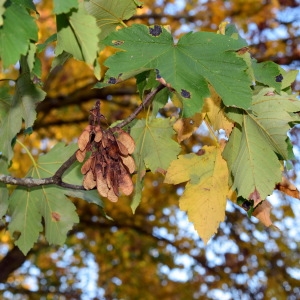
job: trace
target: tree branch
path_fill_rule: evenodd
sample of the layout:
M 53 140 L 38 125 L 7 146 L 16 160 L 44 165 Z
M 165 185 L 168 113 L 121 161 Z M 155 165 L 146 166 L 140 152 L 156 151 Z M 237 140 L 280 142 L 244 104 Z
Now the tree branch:
M 34 178 L 17 178 L 7 175 L 0 174 L 0 182 L 7 184 L 23 186 L 30 188 L 33 187 L 53 184 L 65 188 L 76 190 L 86 190 L 82 185 L 75 185 L 63 182 L 62 177 L 64 173 L 76 160 L 76 151 L 69 159 L 62 164 L 52 177 L 38 179 Z M 161 84 L 160 85 L 148 94 L 147 94 L 142 102 L 132 113 L 132 114 L 120 123 L 119 123 L 114 127 L 123 127 L 127 125 L 136 118 L 139 113 L 152 102 L 156 94 L 158 94 L 165 86 L 165 85 Z

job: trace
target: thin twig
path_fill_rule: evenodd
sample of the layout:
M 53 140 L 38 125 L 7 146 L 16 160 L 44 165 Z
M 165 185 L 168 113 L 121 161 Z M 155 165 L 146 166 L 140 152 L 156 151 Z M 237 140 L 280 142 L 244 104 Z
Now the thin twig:
M 148 94 L 147 95 L 143 101 L 141 105 L 138 106 L 132 114 L 124 120 L 116 125 L 115 127 L 119 127 L 121 128 L 126 126 L 127 125 L 136 118 L 139 113 L 152 102 L 156 94 L 164 88 L 166 87 L 165 85 L 161 84 L 159 86 Z

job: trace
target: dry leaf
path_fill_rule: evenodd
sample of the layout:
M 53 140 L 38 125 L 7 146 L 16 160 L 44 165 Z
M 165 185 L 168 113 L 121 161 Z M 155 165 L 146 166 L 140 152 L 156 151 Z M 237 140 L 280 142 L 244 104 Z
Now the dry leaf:
M 273 224 L 270 217 L 270 213 L 272 208 L 271 204 L 266 200 L 264 200 L 261 204 L 256 207 L 252 215 L 253 216 L 260 220 L 264 225 L 268 227 Z

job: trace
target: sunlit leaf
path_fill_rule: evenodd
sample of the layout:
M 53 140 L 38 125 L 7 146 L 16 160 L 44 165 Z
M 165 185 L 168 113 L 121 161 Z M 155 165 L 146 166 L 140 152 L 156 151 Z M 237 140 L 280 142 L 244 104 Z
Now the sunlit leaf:
M 234 139 L 229 138 L 229 141 L 224 150 L 223 156 L 228 163 L 229 170 L 231 171 L 234 179 L 233 188 L 238 190 L 238 194 L 247 199 L 256 190 L 259 194 L 261 199 L 264 199 L 272 193 L 276 183 L 281 181 L 281 166 L 276 155 L 273 151 L 268 142 L 262 129 L 258 127 L 252 116 L 244 114 L 243 117 L 243 124 L 242 131 L 235 127 L 232 133 L 234 138 Z
M 300 111 L 300 101 L 298 100 L 296 95 L 288 95 L 284 93 L 280 95 L 276 94 L 272 88 L 261 90 L 253 99 L 251 109 L 253 113 L 253 120 L 257 123 L 257 127 L 260 127 L 274 151 L 280 155 L 285 160 L 291 159 L 288 153 L 288 146 L 286 142 L 287 137 L 287 133 L 290 128 L 290 123 L 295 122 L 300 122 L 299 114 L 291 114 L 291 113 Z
M 138 174 L 137 182 L 142 180 L 146 172 L 146 169 L 150 169 L 153 172 L 159 172 L 164 173 L 172 160 L 176 159 L 180 149 L 178 143 L 171 139 L 174 134 L 174 131 L 172 127 L 173 123 L 170 119 L 156 118 L 138 120 L 131 128 L 131 135 L 135 141 L 136 145 L 134 154 L 133 155 L 137 166 Z M 134 209 L 137 207 L 138 203 L 139 192 L 136 192 L 134 200 Z M 138 186 L 140 192 L 141 188 L 142 187 Z
M 193 154 L 181 155 L 177 160 L 173 161 L 168 169 L 165 180 L 166 183 L 177 184 L 188 181 L 183 194 L 180 199 L 180 209 L 187 211 L 189 219 L 193 224 L 199 235 L 206 244 L 212 236 L 216 232 L 220 222 L 224 221 L 225 216 L 226 198 L 228 191 L 228 170 L 226 162 L 222 158 L 220 149 L 215 147 L 203 147 L 204 154 L 200 156 Z
M 87 13 L 81 4 L 78 10 L 71 12 L 68 14 L 61 14 L 57 15 L 57 45 L 55 53 L 59 55 L 63 53 L 63 51 L 67 52 L 73 55 L 76 59 L 84 61 L 91 65 L 93 65 L 97 57 L 98 45 L 98 36 L 101 30 L 97 27 L 95 18 L 87 14 Z
M 72 228 L 73 224 L 79 221 L 74 204 L 64 194 L 72 196 L 76 194 L 60 187 L 46 185 L 48 186 L 36 187 L 31 189 L 27 188 L 19 187 L 13 192 L 9 200 L 9 209 L 12 219 L 9 225 L 9 230 L 12 235 L 16 233 L 20 235 L 15 242 L 25 255 L 37 240 L 42 228 L 41 219 L 43 218 L 45 222 L 45 234 L 46 238 L 49 243 L 62 245 L 65 241 L 67 232 Z M 47 154 L 40 157 L 38 161 L 27 174 L 27 177 L 42 178 L 53 176 L 57 169 L 74 153 L 77 148 L 76 144 L 65 147 L 63 143 L 59 143 Z M 73 167 L 66 175 L 66 181 L 71 180 L 74 185 L 79 178 L 79 167 Z M 91 202 L 95 202 L 94 195 L 85 195 Z
M 95 17 L 97 21 L 97 25 L 101 28 L 100 40 L 104 39 L 109 33 L 115 30 L 118 25 L 123 26 L 123 20 L 127 20 L 131 17 L 136 13 L 136 9 L 138 4 L 133 0 L 109 0 L 111 1 L 103 0 L 90 0 L 85 2 L 85 7 L 89 13 Z

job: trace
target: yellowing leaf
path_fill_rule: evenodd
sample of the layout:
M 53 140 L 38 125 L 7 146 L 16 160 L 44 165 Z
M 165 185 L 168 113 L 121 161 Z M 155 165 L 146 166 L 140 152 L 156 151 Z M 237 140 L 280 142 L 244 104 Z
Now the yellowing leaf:
M 202 114 L 198 113 L 193 116 L 194 117 L 188 118 L 181 118 L 176 121 L 173 127 L 176 132 L 177 132 L 177 136 L 178 142 L 182 142 L 184 140 L 188 138 L 197 130 L 201 123 L 203 119 L 203 118 Z
M 167 172 L 165 183 L 177 184 L 182 182 L 189 181 L 186 186 L 185 190 L 180 200 L 180 208 L 188 213 L 189 220 L 194 223 L 195 228 L 202 239 L 206 243 L 217 230 L 219 223 L 223 221 L 225 216 L 226 198 L 228 191 L 228 170 L 226 162 L 222 158 L 220 148 L 212 147 L 204 147 L 205 154 L 199 156 L 195 154 L 191 154 L 180 156 L 178 160 L 172 162 Z
M 133 212 L 140 202 L 142 188 L 140 183 L 148 167 L 153 173 L 158 171 L 162 173 L 167 169 L 171 161 L 177 158 L 180 148 L 177 142 L 175 142 L 172 138 L 174 131 L 172 127 L 173 123 L 170 119 L 153 118 L 145 120 L 139 120 L 131 127 L 131 135 L 135 141 L 136 145 L 133 155 L 135 160 L 138 172 L 138 175 L 135 189 L 139 191 L 135 193 L 134 200 L 132 206 Z
M 210 89 L 211 93 L 211 97 L 205 99 L 205 103 L 203 107 L 202 112 L 207 117 L 208 121 L 211 125 L 215 131 L 220 131 L 218 130 L 223 129 L 226 133 L 226 134 L 228 138 L 232 130 L 234 124 L 231 122 L 229 120 L 225 115 L 222 108 L 221 107 L 221 99 L 217 94 L 211 87 Z

